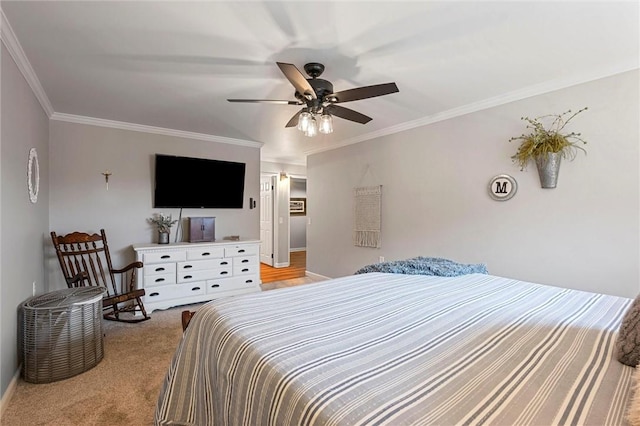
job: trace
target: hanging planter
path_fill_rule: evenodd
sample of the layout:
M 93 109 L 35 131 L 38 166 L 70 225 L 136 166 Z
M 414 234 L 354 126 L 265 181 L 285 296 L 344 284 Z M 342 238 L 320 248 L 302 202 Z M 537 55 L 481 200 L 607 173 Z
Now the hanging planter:
M 538 155 L 535 160 L 539 176 L 540 182 L 542 188 L 555 188 L 557 184 L 560 166 L 562 157 L 561 153 L 555 152 L 549 152 L 549 153 Z
M 510 141 L 520 140 L 521 143 L 516 154 L 511 157 L 515 163 L 519 165 L 521 170 L 525 170 L 529 160 L 535 160 L 538 171 L 542 188 L 555 188 L 557 184 L 561 159 L 566 158 L 572 161 L 576 156 L 579 149 L 586 154 L 586 150 L 579 144 L 586 144 L 579 133 L 567 132 L 563 129 L 575 116 L 588 109 L 586 107 L 573 114 L 570 110 L 560 114 L 543 116 L 532 119 L 528 117 L 521 118 L 528 123 L 526 127 L 531 129 L 531 133 L 511 138 Z M 546 129 L 542 121 L 551 121 L 550 126 Z M 569 119 L 564 118 L 570 113 Z

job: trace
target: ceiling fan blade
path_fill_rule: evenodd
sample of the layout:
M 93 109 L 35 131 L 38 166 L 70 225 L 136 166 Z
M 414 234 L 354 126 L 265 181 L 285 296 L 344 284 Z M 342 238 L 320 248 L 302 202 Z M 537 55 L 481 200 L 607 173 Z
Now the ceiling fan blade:
M 328 105 L 325 109 L 329 114 L 348 120 L 360 123 L 365 124 L 372 120 L 372 118 L 360 113 L 350 109 L 336 105 Z
M 295 88 L 298 93 L 308 96 L 312 99 L 317 99 L 316 93 L 302 73 L 292 64 L 277 62 L 277 64 L 283 73 Z
M 298 122 L 299 116 L 304 110 L 304 108 L 303 108 L 294 115 L 289 121 L 286 125 L 285 127 L 293 127 L 297 126 Z
M 381 84 L 362 87 L 341 91 L 325 96 L 325 98 L 329 99 L 336 103 L 348 102 L 363 99 L 386 95 L 389 94 L 399 92 L 396 83 L 384 83 L 386 84 Z
M 269 103 L 273 104 L 294 105 L 302 105 L 302 102 L 298 101 L 280 100 L 269 100 L 247 99 L 226 99 L 230 102 L 253 103 Z

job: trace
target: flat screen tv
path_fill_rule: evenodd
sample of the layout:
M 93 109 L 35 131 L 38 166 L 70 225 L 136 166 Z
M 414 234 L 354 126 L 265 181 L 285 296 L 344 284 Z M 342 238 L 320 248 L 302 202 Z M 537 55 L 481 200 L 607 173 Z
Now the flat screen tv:
M 155 174 L 154 207 L 159 208 L 242 208 L 244 195 L 245 163 L 156 154 L 155 161 Z

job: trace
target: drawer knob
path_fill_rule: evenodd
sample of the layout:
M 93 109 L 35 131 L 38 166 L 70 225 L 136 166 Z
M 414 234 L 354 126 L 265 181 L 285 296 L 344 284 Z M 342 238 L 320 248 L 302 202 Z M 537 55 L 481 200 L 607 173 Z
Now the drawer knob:
M 184 264 L 183 269 L 189 269 L 193 267 L 192 265 L 185 265 Z
M 254 281 L 250 279 L 248 280 L 246 280 L 245 283 L 251 283 Z
M 247 263 L 250 261 L 248 259 L 244 259 L 243 258 L 242 263 Z
M 202 253 L 202 256 L 209 256 L 211 255 L 210 252 L 206 252 Z
M 149 295 L 150 297 L 159 296 L 159 293 L 158 292 L 154 292 Z
M 243 270 L 242 268 L 242 272 L 247 272 L 250 270 L 248 268 L 244 268 Z
M 221 265 L 228 265 L 228 262 L 226 261 L 224 261 L 219 264 Z
M 200 290 L 200 287 L 194 287 L 193 286 L 192 291 L 196 291 Z
M 159 278 L 155 279 L 155 282 L 161 282 L 165 280 L 164 278 Z
M 215 284 L 211 285 L 211 288 L 218 288 L 221 286 L 218 284 Z
M 189 279 L 194 278 L 190 275 L 186 275 L 185 274 L 184 279 Z
M 221 275 L 225 275 L 228 274 L 228 271 L 221 271 L 220 273 Z
M 168 259 L 172 256 L 168 255 L 165 255 L 161 256 L 161 259 Z
M 159 267 L 154 270 L 157 272 L 163 271 L 166 269 L 163 267 Z
M 245 251 L 245 249 L 240 249 L 239 248 L 238 253 L 244 253 Z

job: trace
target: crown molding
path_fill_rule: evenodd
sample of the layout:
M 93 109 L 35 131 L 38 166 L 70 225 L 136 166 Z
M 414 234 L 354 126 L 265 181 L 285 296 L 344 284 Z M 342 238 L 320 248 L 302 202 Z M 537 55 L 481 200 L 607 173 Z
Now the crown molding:
M 468 114 L 488 109 L 532 97 L 546 94 L 555 91 L 624 73 L 640 69 L 637 59 L 621 65 L 617 67 L 600 69 L 595 72 L 586 73 L 568 78 L 554 80 L 531 86 L 501 95 L 465 105 L 401 124 L 340 141 L 329 146 L 303 152 L 306 156 L 318 153 L 401 132 L 443 121 Z
M 259 148 L 263 147 L 263 143 L 258 142 L 177 130 L 94 118 L 55 112 L 50 101 L 17 38 L 0 4 L 0 38 L 35 95 L 44 111 L 51 120 L 64 121 L 83 124 L 149 133 L 229 144 Z
M 56 112 L 51 115 L 50 119 L 52 120 L 97 126 L 117 129 L 156 134 L 167 136 L 207 141 L 250 147 L 259 148 L 263 146 L 263 142 L 258 142 L 212 135 L 172 129 L 138 124 L 111 120 L 61 113 Z
M 39 80 L 17 38 L 5 14 L 0 7 L 1 22 L 0 25 L 0 38 L 12 57 L 20 71 L 26 80 L 47 116 L 50 118 L 54 111 L 50 101 L 45 92 Z

